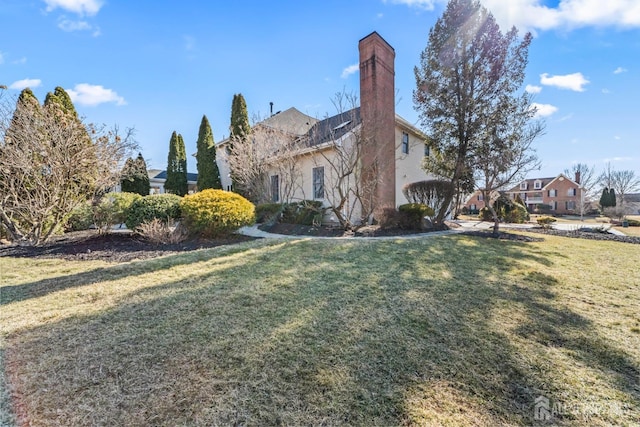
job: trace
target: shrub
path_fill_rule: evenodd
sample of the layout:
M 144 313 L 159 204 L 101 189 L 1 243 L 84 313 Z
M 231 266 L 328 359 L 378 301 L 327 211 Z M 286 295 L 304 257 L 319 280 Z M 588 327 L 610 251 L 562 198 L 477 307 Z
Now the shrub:
M 156 244 L 172 244 L 179 243 L 185 240 L 187 236 L 187 233 L 184 227 L 180 225 L 173 227 L 166 222 L 157 218 L 155 218 L 149 222 L 144 222 L 137 227 L 135 231 L 145 239 Z
M 628 226 L 633 227 L 640 227 L 640 220 L 630 219 L 626 219 Z
M 213 189 L 207 189 L 185 197 L 180 204 L 185 224 L 189 232 L 196 233 L 206 236 L 216 236 L 232 232 L 243 226 L 252 224 L 255 220 L 255 207 L 251 202 L 236 193 Z
M 433 209 L 421 203 L 411 203 L 398 206 L 398 210 L 401 214 L 399 227 L 405 229 L 414 229 L 418 230 L 423 228 L 424 218 L 427 216 L 431 217 L 435 214 Z
M 399 228 L 400 222 L 400 212 L 396 209 L 392 207 L 386 207 L 378 210 L 374 215 L 377 223 L 381 229 L 390 229 Z
M 489 208 L 487 207 L 483 207 L 478 213 L 478 218 L 482 221 L 493 221 L 493 216 Z
M 444 210 L 448 211 L 451 206 L 445 206 L 445 202 L 454 191 L 453 185 L 449 181 L 435 180 L 427 180 L 407 184 L 403 187 L 402 191 L 408 201 L 412 203 L 419 203 L 433 208 L 434 214 L 427 216 L 434 217 L 436 212 L 440 212 Z
M 284 205 L 279 203 L 263 203 L 255 206 L 256 214 L 256 222 L 260 223 L 264 223 L 277 222 L 278 216 L 283 212 Z
M 322 202 L 310 200 L 301 200 L 303 201 L 289 203 L 284 205 L 282 215 L 281 222 L 285 223 L 305 225 L 312 225 L 321 222 L 323 213 Z
M 84 203 L 73 209 L 73 210 L 67 219 L 64 229 L 67 231 L 76 231 L 87 230 L 92 226 L 94 222 L 93 215 L 93 211 L 89 203 Z
M 129 211 L 134 202 L 142 198 L 142 196 L 136 193 L 124 192 L 117 193 L 113 192 L 105 195 L 94 208 L 94 218 L 96 226 L 104 232 L 114 225 L 124 223 L 127 219 Z
M 552 223 L 556 222 L 556 219 L 552 217 L 547 216 L 544 216 L 537 218 L 537 223 L 545 229 L 550 228 Z
M 161 194 L 145 196 L 134 201 L 130 206 L 125 223 L 129 229 L 134 230 L 142 223 L 149 222 L 156 218 L 168 224 L 174 220 L 179 219 L 181 215 L 180 205 L 181 197 L 176 195 L 175 194 Z

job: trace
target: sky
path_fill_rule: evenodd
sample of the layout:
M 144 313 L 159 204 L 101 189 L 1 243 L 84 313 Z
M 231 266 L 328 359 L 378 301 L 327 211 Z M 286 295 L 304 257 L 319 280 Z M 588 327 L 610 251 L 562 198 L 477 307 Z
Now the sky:
M 171 132 L 176 131 L 183 136 L 188 153 L 195 153 L 199 126 L 204 114 L 210 121 L 216 143 L 228 136 L 233 94 L 243 93 L 251 120 L 268 117 L 272 101 L 276 112 L 292 107 L 319 119 L 337 113 L 332 101 L 338 92 L 358 93 L 358 41 L 375 30 L 396 49 L 396 113 L 422 129 L 412 96 L 416 84 L 414 70 L 428 41 L 429 31 L 445 9 L 446 0 L 344 0 L 274 1 L 240 0 L 233 1 L 83 0 L 0 0 L 0 85 L 6 85 L 8 94 L 17 96 L 24 87 L 30 87 L 41 102 L 58 85 L 66 89 L 86 122 L 135 128 L 140 149 L 150 168 L 165 169 Z M 543 167 L 528 177 L 553 177 L 580 161 L 601 170 L 608 162 L 615 170 L 632 170 L 640 177 L 640 0 L 480 0 L 491 11 L 504 31 L 512 26 L 534 35 L 523 89 L 533 93 L 539 117 L 546 123 L 546 132 L 534 145 Z M 196 172 L 195 158 L 188 155 L 188 171 Z

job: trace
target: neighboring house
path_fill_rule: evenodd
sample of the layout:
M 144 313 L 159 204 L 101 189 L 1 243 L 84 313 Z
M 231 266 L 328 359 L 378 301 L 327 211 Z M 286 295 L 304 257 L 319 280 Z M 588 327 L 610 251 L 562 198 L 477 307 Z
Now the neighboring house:
M 633 193 L 629 194 L 625 194 L 622 206 L 623 206 L 625 215 L 640 215 L 640 193 Z
M 164 184 L 168 173 L 164 170 L 150 169 L 152 170 L 148 170 L 148 174 L 150 183 L 150 194 L 161 194 L 165 193 Z M 194 173 L 187 173 L 188 194 L 191 194 L 197 191 L 197 179 L 198 175 Z
M 525 204 L 529 211 L 534 211 L 537 205 L 547 205 L 550 213 L 557 214 L 580 214 L 581 208 L 582 189 L 580 185 L 580 176 L 578 172 L 573 180 L 562 174 L 555 177 L 527 179 L 523 181 L 505 192 L 513 199 L 519 195 L 521 199 Z
M 257 124 L 254 129 L 262 127 L 277 130 L 283 138 L 292 138 L 296 148 L 296 173 L 293 183 L 284 188 L 285 176 L 275 167 L 270 170 L 267 184 L 269 199 L 275 202 L 309 199 L 322 201 L 324 206 L 334 206 L 339 185 L 357 187 L 350 176 L 339 184 L 332 164 L 339 154 L 340 147 L 349 147 L 362 141 L 362 166 L 376 164 L 376 183 L 367 202 L 376 207 L 395 207 L 408 202 L 402 192 L 403 185 L 432 178 L 421 167 L 424 156 L 429 154 L 426 135 L 410 123 L 395 113 L 394 61 L 396 52 L 378 33 L 374 32 L 359 41 L 360 73 L 360 106 L 319 121 L 293 108 L 280 112 Z M 227 162 L 227 139 L 217 145 L 217 156 L 223 187 L 228 190 L 233 189 Z M 360 212 L 355 200 L 349 199 L 342 212 L 356 219 Z M 325 220 L 334 221 L 335 217 L 328 216 Z
M 546 205 L 549 212 L 553 214 L 580 214 L 581 196 L 580 177 L 578 173 L 573 181 L 562 173 L 556 177 L 526 179 L 504 192 L 509 197 L 514 200 L 518 195 L 531 213 L 539 206 L 537 205 Z M 481 191 L 476 190 L 469 198 L 465 204 L 465 207 L 472 212 L 478 211 L 486 206 Z

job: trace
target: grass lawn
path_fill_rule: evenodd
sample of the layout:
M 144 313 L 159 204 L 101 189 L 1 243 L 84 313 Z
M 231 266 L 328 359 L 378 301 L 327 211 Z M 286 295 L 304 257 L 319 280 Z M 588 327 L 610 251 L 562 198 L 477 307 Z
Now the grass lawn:
M 540 395 L 550 399 L 553 425 L 574 426 L 638 425 L 640 419 L 640 251 L 637 245 L 547 236 L 545 242 L 525 243 L 456 235 L 415 240 L 377 241 L 329 240 L 256 241 L 124 264 L 33 259 L 0 258 L 0 315 L 2 360 L 23 421 L 38 425 L 348 425 L 485 426 L 534 424 L 534 402 Z

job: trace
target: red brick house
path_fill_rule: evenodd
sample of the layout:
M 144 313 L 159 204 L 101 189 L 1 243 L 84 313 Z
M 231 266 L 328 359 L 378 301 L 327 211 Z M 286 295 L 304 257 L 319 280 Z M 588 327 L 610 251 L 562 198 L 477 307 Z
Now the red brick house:
M 538 205 L 546 205 L 550 213 L 555 214 L 580 214 L 582 191 L 580 184 L 580 176 L 578 172 L 573 180 L 562 174 L 556 177 L 527 179 L 522 181 L 518 184 L 505 192 L 510 198 L 514 199 L 518 194 L 530 212 L 534 211 Z
M 547 211 L 552 214 L 580 214 L 581 197 L 580 177 L 578 173 L 573 180 L 563 174 L 554 177 L 526 179 L 504 192 L 507 195 L 513 200 L 519 195 L 529 211 L 534 212 L 539 205 L 543 205 L 543 211 Z M 473 193 L 465 204 L 465 206 L 469 211 L 474 212 L 486 206 L 481 191 L 477 191 Z

